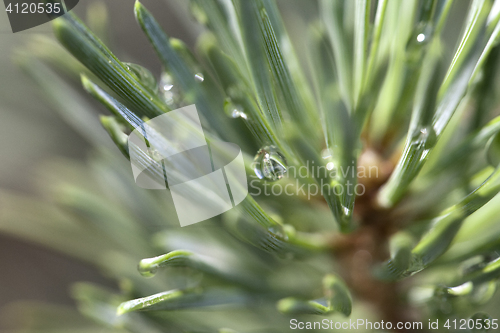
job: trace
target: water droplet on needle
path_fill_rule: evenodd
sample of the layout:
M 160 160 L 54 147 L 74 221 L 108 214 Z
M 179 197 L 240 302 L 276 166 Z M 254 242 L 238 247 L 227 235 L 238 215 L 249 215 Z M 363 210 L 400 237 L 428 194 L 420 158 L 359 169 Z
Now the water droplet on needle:
M 278 151 L 277 147 L 273 146 L 265 146 L 258 151 L 255 157 L 254 162 L 254 171 L 259 179 L 264 179 L 268 181 L 276 181 L 284 177 L 287 171 L 287 163 L 285 158 L 283 154 Z
M 156 80 L 152 73 L 147 69 L 142 66 L 136 64 L 123 62 L 129 72 L 139 81 L 146 87 L 148 88 L 152 91 L 156 92 L 157 88 L 157 85 Z
M 194 76 L 195 80 L 198 82 L 203 82 L 204 80 L 204 75 L 201 73 L 196 73 Z

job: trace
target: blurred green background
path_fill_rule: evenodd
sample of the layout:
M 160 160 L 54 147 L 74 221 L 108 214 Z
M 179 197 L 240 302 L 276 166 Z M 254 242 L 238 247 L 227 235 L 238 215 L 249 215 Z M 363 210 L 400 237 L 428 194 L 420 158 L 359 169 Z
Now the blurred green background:
M 42 195 L 37 187 L 37 168 L 43 161 L 63 157 L 84 161 L 91 147 L 51 109 L 34 82 L 15 65 L 15 50 L 33 42 L 38 34 L 53 38 L 50 22 L 13 35 L 5 11 L 0 10 L 0 190 L 11 190 L 33 196 Z M 106 280 L 95 269 L 84 263 L 29 242 L 0 234 L 0 329 L 6 329 L 14 319 L 10 318 L 6 306 L 17 301 L 42 301 L 72 305 L 73 302 L 68 293 L 69 286 L 76 281 L 93 281 L 112 287 L 112 283 Z M 106 0 L 111 48 L 122 60 L 134 62 L 147 67 L 158 77 L 161 67 L 159 61 L 143 33 L 135 21 L 133 11 L 134 0 Z M 192 48 L 201 28 L 194 21 L 187 9 L 188 1 L 178 0 L 147 0 L 143 2 L 155 15 L 169 35 L 183 41 Z M 310 1 L 288 0 L 280 2 L 282 13 L 292 34 L 299 38 L 305 33 L 304 26 L 296 19 L 299 14 L 301 21 L 308 21 L 317 15 L 317 3 Z M 73 11 L 85 20 L 93 0 L 81 0 Z M 95 104 L 97 112 L 105 112 L 101 106 Z M 80 86 L 74 85 L 78 90 L 85 94 Z
M 88 145 L 77 133 L 71 130 L 49 106 L 32 80 L 16 66 L 13 52 L 31 42 L 39 33 L 52 38 L 52 32 L 50 23 L 14 34 L 11 31 L 6 12 L 1 9 L 0 14 L 0 189 L 26 193 L 34 196 L 39 194 L 36 188 L 37 167 L 45 160 L 60 157 L 83 160 L 90 149 Z M 107 285 L 112 285 L 89 266 L 61 254 L 24 241 L 0 234 L 0 314 L 7 304 L 20 300 L 50 301 L 55 303 L 74 304 L 67 292 L 69 287 L 74 281 L 94 281 Z M 152 49 L 140 29 L 135 23 L 132 0 L 105 0 L 108 10 L 112 48 L 119 50 L 118 54 L 131 59 L 149 68 L 154 72 L 159 73 L 160 65 Z M 185 4 L 180 1 L 148 1 L 148 6 L 156 11 L 166 30 L 174 36 L 192 44 L 197 34 L 197 27 L 190 23 Z M 81 0 L 74 11 L 84 19 L 91 1 Z M 6 313 L 0 319 L 0 329 L 6 328 L 10 319 Z M 103 108 L 96 107 L 101 113 Z

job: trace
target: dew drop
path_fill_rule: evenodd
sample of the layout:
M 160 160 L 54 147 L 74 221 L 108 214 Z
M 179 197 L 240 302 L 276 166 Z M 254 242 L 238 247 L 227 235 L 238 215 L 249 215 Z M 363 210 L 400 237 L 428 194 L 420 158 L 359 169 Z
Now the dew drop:
M 158 268 L 157 267 L 153 268 L 145 269 L 141 269 L 141 267 L 139 267 L 138 272 L 144 277 L 151 277 L 155 276 L 158 270 Z
M 326 148 L 321 151 L 321 157 L 324 159 L 331 159 L 333 155 L 331 151 L 331 149 L 327 148 Z
M 130 63 L 124 63 L 124 64 L 129 72 L 139 81 L 146 87 L 153 91 L 156 91 L 157 87 L 156 79 L 150 71 L 142 66 L 136 64 Z
M 201 73 L 196 73 L 194 76 L 195 80 L 198 82 L 203 82 L 204 80 L 204 75 Z
M 325 164 L 326 162 L 326 169 L 329 171 L 333 170 L 335 167 L 335 162 L 336 162 L 333 157 L 334 155 L 331 148 L 326 148 L 321 151 L 321 157 L 324 161 Z
M 160 152 L 156 149 L 151 147 L 148 150 L 148 155 L 154 160 L 158 162 L 160 162 L 164 158 Z
M 160 94 L 160 96 L 165 103 L 171 107 L 174 107 L 175 103 L 175 91 L 173 82 L 173 78 L 166 72 L 164 72 L 161 76 L 160 81 L 158 85 L 158 89 Z
M 267 229 L 271 234 L 272 236 L 276 238 L 285 240 L 288 239 L 288 238 L 281 225 L 277 225 L 277 226 L 270 227 Z
M 276 181 L 284 177 L 287 171 L 287 163 L 285 158 L 283 154 L 278 151 L 277 147 L 273 146 L 265 146 L 258 151 L 255 157 L 254 162 L 254 171 L 259 179 L 264 179 L 268 181 Z
M 232 117 L 235 118 L 237 118 L 243 115 L 241 114 L 245 114 L 244 113 L 237 109 L 233 109 L 232 113 Z M 246 118 L 246 115 L 245 116 Z
M 345 216 L 350 216 L 351 214 L 351 210 L 347 207 L 342 205 L 343 212 Z
M 172 77 L 167 73 L 163 73 L 161 77 L 160 84 L 159 83 L 160 89 L 160 90 L 167 91 L 171 91 L 174 86 Z
M 248 118 L 246 114 L 238 109 L 234 109 L 232 112 L 232 117 L 235 118 L 241 117 L 242 119 L 247 120 L 247 118 Z
M 416 145 L 423 146 L 424 149 L 430 149 L 436 144 L 437 138 L 436 134 L 432 126 L 427 126 L 419 129 L 414 132 L 412 139 L 412 144 Z
M 431 24 L 419 24 L 412 33 L 408 40 L 406 47 L 406 51 L 407 61 L 411 64 L 415 65 L 419 64 L 422 58 L 422 53 L 432 39 L 433 28 Z
M 227 98 L 224 103 L 224 110 L 226 114 L 233 118 L 241 118 L 247 121 L 248 117 L 246 113 L 244 113 L 243 109 L 240 105 L 236 105 L 232 103 L 232 101 L 228 98 Z
M 158 266 L 155 262 L 156 258 L 147 258 L 141 260 L 138 266 L 138 270 L 141 275 L 145 277 L 154 277 L 157 272 L 159 267 Z
M 428 44 L 430 40 L 432 35 L 433 29 L 432 25 L 427 24 L 425 25 L 420 25 L 415 29 L 409 42 L 409 45 L 414 44 L 411 46 L 422 46 Z

